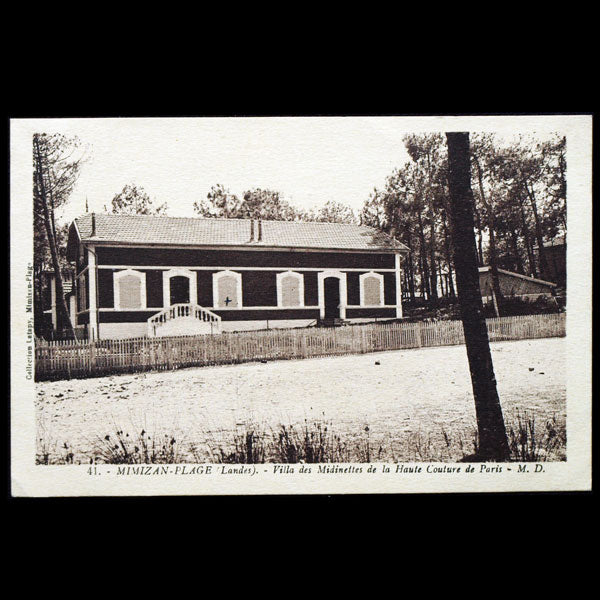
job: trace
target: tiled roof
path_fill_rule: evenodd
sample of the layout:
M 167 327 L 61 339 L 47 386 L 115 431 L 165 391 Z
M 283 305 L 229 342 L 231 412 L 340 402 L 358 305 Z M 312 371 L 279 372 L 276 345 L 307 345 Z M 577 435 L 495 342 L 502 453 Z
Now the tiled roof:
M 95 214 L 95 235 L 92 237 L 92 213 L 74 219 L 82 241 L 125 243 L 130 244 L 147 244 L 197 246 L 231 246 L 340 249 L 351 250 L 394 250 L 407 251 L 408 247 L 371 227 L 345 224 L 308 222 L 262 221 L 262 241 L 258 243 L 258 221 L 254 222 L 254 241 L 250 242 L 251 228 L 251 219 L 181 218 L 147 216 Z

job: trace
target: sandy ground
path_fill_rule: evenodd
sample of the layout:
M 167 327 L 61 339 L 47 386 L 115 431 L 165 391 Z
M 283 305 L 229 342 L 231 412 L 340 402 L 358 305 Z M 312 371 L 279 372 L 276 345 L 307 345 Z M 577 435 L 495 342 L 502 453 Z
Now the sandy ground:
M 275 429 L 281 424 L 300 424 L 317 420 L 327 422 L 337 434 L 364 439 L 367 435 L 372 447 L 381 447 L 379 460 L 402 460 L 419 459 L 401 450 L 409 438 L 419 446 L 432 434 L 439 436 L 443 430 L 456 439 L 472 439 L 475 417 L 469 370 L 464 346 L 404 350 L 353 356 L 185 369 L 173 371 L 77 380 L 36 383 L 36 411 L 38 423 L 38 441 L 59 454 L 66 443 L 75 456 L 75 462 L 87 462 L 97 440 L 120 429 L 133 435 L 143 430 L 175 437 L 184 456 L 192 443 L 200 447 L 233 439 L 234 435 L 249 424 Z M 554 415 L 565 418 L 566 405 L 565 338 L 493 343 L 492 351 L 500 398 L 507 423 L 513 421 L 518 410 L 534 415 L 538 424 Z

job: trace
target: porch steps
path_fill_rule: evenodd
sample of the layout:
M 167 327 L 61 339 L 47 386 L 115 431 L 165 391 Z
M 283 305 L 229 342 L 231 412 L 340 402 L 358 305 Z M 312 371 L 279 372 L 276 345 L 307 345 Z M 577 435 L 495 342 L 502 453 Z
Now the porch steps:
M 157 313 L 148 319 L 148 337 L 155 337 L 210 334 L 221 333 L 221 317 L 209 310 L 196 304 L 187 303 L 173 305 Z

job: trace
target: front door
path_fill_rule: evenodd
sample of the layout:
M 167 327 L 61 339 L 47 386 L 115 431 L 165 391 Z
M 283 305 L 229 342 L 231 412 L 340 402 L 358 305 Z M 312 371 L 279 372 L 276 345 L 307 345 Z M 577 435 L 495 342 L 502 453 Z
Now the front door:
M 327 277 L 324 281 L 325 311 L 325 318 L 340 318 L 340 280 L 335 277 Z
M 184 276 L 174 276 L 170 278 L 170 305 L 190 302 L 189 278 Z

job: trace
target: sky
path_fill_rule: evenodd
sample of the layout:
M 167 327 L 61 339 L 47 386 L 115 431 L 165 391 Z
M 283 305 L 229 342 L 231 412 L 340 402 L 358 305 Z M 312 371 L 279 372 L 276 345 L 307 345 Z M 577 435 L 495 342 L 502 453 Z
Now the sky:
M 166 202 L 170 216 L 195 216 L 193 202 L 205 199 L 212 186 L 221 184 L 240 197 L 247 190 L 257 188 L 276 190 L 294 206 L 305 209 L 318 208 L 330 200 L 347 204 L 358 213 L 375 188 L 383 188 L 387 177 L 409 159 L 402 140 L 407 133 L 455 131 L 491 131 L 501 138 L 512 138 L 518 133 L 532 133 L 542 138 L 556 132 L 561 120 L 551 116 L 471 117 L 366 117 L 144 118 L 34 119 L 13 122 L 11 134 L 14 155 L 22 158 L 24 170 L 32 159 L 26 155 L 32 132 L 59 133 L 80 138 L 87 157 L 69 202 L 56 214 L 58 223 L 63 224 L 84 213 L 87 199 L 90 212 L 103 212 L 105 205 L 110 211 L 111 200 L 125 185 L 134 184 L 144 188 L 156 205 Z
M 133 183 L 144 188 L 156 204 L 168 202 L 170 216 L 194 216 L 193 203 L 206 197 L 212 186 L 220 183 L 237 195 L 256 187 L 279 191 L 292 205 L 307 209 L 321 206 L 330 200 L 345 203 L 358 212 L 375 187 L 382 187 L 393 170 L 409 159 L 401 139 L 407 132 L 398 118 L 311 118 L 98 119 L 48 120 L 39 123 L 45 133 L 57 132 L 78 136 L 86 150 L 87 158 L 69 202 L 57 216 L 60 223 L 68 222 L 85 212 L 86 196 L 90 211 L 103 212 L 105 204 L 109 210 L 112 198 L 127 184 Z

